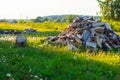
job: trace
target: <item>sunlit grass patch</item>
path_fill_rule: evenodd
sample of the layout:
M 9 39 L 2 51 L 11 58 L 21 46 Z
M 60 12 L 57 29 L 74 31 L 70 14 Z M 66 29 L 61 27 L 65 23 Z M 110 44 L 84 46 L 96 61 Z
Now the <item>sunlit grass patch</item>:
M 50 22 L 45 22 L 43 23 L 27 23 L 23 24 L 15 23 L 17 24 L 4 23 L 0 23 L 0 29 L 11 29 L 20 30 L 24 30 L 26 28 L 33 28 L 38 30 L 36 31 L 61 31 L 66 28 L 68 24 L 64 23 L 60 23 Z
M 119 35 L 120 35 L 120 32 L 116 33 Z

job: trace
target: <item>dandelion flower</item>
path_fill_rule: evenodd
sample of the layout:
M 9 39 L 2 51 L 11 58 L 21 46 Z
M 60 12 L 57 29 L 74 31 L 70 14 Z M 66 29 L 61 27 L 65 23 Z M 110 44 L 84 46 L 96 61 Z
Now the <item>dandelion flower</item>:
M 34 75 L 34 78 L 38 79 L 39 77 L 36 75 Z
M 76 60 L 77 58 L 78 57 L 74 56 L 73 59 Z
M 7 77 L 11 77 L 11 74 L 9 73 L 6 74 Z

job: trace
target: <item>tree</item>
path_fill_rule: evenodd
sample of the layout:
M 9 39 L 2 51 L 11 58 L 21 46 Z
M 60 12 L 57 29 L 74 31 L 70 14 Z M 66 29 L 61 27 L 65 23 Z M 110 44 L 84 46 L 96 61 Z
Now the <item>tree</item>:
M 43 22 L 43 20 L 44 22 L 43 17 L 40 17 L 40 16 L 36 18 L 34 22 Z
M 13 23 L 17 23 L 17 19 L 16 21 L 14 18 Z
M 51 21 L 46 17 L 44 17 L 43 19 L 44 23 L 46 21 Z
M 75 16 L 73 15 L 68 15 L 66 21 L 68 23 L 72 23 L 75 18 Z
M 7 22 L 7 20 L 6 19 L 2 19 L 1 21 L 0 19 L 0 22 Z
M 20 24 L 23 24 L 27 22 L 24 20 L 18 20 L 19 25 Z
M 99 12 L 102 14 L 102 18 L 108 20 L 120 20 L 120 0 L 97 0 L 100 6 L 101 11 Z
M 62 17 L 60 22 L 66 22 L 66 18 L 64 17 Z

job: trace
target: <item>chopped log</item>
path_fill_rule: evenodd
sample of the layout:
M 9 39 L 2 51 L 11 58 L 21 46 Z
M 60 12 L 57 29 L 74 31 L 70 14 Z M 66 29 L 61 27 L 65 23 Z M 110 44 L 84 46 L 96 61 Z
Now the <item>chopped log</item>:
M 80 26 L 80 24 L 78 23 L 72 23 L 70 26 L 74 28 L 76 28 Z
M 90 23 L 96 24 L 98 22 L 96 21 L 88 20 L 89 24 Z
M 80 39 L 82 39 L 82 35 L 78 34 L 76 36 Z
M 88 26 L 84 26 L 83 28 L 77 28 L 76 31 L 78 31 L 79 33 L 79 31 L 83 32 L 84 30 L 88 29 Z
M 0 34 L 4 34 L 4 31 L 2 30 L 0 30 Z
M 106 44 L 107 48 L 111 50 L 112 49 L 110 45 L 106 42 L 105 41 L 105 46 Z
M 77 17 L 74 21 L 73 19 L 73 23 L 79 23 L 83 21 L 84 20 L 83 17 Z
M 86 30 L 85 29 L 82 35 L 83 43 L 84 44 L 88 41 L 89 41 L 93 40 L 91 38 L 90 32 Z
M 103 33 L 105 28 L 103 27 L 98 27 L 94 28 L 91 28 L 92 33 L 94 31 L 98 33 Z
M 105 26 L 107 30 L 112 30 L 109 23 L 105 23 Z
M 74 33 L 72 31 L 66 34 L 67 37 L 71 37 Z
M 120 48 L 120 45 L 112 44 L 111 45 L 115 48 Z
M 105 23 L 104 22 L 98 22 L 100 23 L 95 23 L 94 22 L 93 27 L 95 27 L 105 26 Z
M 65 41 L 67 41 L 68 47 L 69 50 L 73 50 L 73 51 L 77 50 L 77 47 L 70 43 L 68 39 Z
M 75 39 L 77 43 L 82 44 L 82 42 L 79 38 L 75 36 Z
M 57 40 L 58 37 L 56 36 L 51 36 L 46 39 L 46 40 L 50 41 L 54 41 Z
M 103 39 L 98 36 L 95 36 L 95 40 L 100 48 L 102 48 L 102 43 Z
M 64 40 L 59 39 L 55 41 L 55 43 L 62 44 L 62 45 L 66 45 L 68 43 Z
M 87 40 L 86 45 L 91 47 L 95 49 L 97 49 L 97 44 L 94 42 L 88 42 Z
M 21 47 L 25 46 L 27 42 L 27 38 L 24 37 L 20 35 L 19 34 L 16 38 L 16 45 L 20 46 Z
M 30 28 L 26 28 L 24 31 L 24 33 L 33 33 L 37 32 L 37 30 Z

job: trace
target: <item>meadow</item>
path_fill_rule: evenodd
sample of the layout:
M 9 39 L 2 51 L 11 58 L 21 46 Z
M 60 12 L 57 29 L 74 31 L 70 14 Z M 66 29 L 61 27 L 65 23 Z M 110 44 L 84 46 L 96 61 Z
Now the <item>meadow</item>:
M 27 37 L 28 43 L 27 41 L 27 46 L 23 47 L 19 47 L 15 45 L 15 38 L 17 36 L 12 34 L 8 35 L 0 35 L 0 80 L 120 80 L 120 49 L 114 49 L 110 51 L 107 51 L 99 50 L 95 52 L 92 52 L 88 50 L 84 50 L 80 49 L 76 51 L 69 51 L 66 46 L 61 47 L 49 45 L 44 39 L 49 36 L 54 36 L 58 34 L 67 27 L 68 23 L 59 23 L 51 22 L 47 21 L 49 22 L 39 23 L 28 23 L 22 24 L 18 23 L 14 24 L 6 23 L 0 23 L 0 29 L 4 30 L 7 29 L 15 29 L 21 31 L 22 31 L 26 28 L 33 28 L 38 30 L 40 32 L 27 34 L 21 34 Z M 115 30 L 118 31 L 120 30 Z

